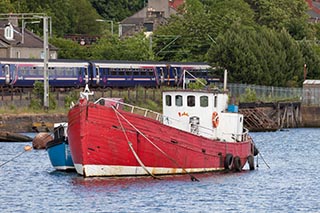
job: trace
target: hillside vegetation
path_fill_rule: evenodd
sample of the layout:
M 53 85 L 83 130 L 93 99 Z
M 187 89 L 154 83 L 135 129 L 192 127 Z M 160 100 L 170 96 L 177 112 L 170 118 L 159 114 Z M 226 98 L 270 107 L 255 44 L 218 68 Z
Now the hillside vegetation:
M 230 1 L 220 0 L 186 0 L 186 4 L 179 9 L 179 13 L 168 20 L 168 24 L 160 27 L 154 32 L 152 39 L 146 38 L 142 33 L 126 39 L 118 39 L 117 34 L 117 22 L 133 14 L 145 6 L 144 0 L 39 0 L 1 0 L 0 5 L 0 13 L 12 13 L 44 12 L 52 17 L 54 37 L 50 42 L 59 48 L 59 58 L 88 59 L 147 60 L 182 61 L 204 61 L 209 63 L 213 66 L 225 68 L 229 70 L 229 82 L 277 86 L 301 87 L 304 79 L 304 64 L 307 64 L 307 79 L 320 79 L 320 72 L 319 23 L 308 23 L 306 0 L 234 0 Z M 84 47 L 62 37 L 66 34 L 81 34 L 102 35 L 101 39 L 92 46 Z M 115 24 L 115 34 L 111 35 L 109 22 L 97 22 L 96 19 L 112 20 Z M 34 31 L 41 35 L 42 26 L 30 25 Z M 221 71 L 217 70 L 217 75 L 222 75 Z

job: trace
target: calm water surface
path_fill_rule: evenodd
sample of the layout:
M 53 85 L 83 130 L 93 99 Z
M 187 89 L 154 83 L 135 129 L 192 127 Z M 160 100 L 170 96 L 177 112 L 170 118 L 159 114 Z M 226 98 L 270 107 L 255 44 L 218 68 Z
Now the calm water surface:
M 260 156 L 258 160 L 258 169 L 251 171 L 246 170 L 240 173 L 227 173 L 199 174 L 195 175 L 201 182 L 191 182 L 189 176 L 175 176 L 165 177 L 160 180 L 155 180 L 149 177 L 137 178 L 83 178 L 74 173 L 56 172 L 51 165 L 45 150 L 33 150 L 25 153 L 6 164 L 0 167 L 0 212 L 320 212 L 320 138 L 320 129 L 291 129 L 287 131 L 282 131 L 266 133 L 251 133 L 254 139 L 270 169 L 266 165 Z M 0 165 L 22 152 L 25 145 L 31 145 L 31 143 L 0 143 Z

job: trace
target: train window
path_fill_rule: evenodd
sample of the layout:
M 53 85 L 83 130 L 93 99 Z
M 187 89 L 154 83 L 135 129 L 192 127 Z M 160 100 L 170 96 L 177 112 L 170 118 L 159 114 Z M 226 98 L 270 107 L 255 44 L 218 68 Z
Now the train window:
M 198 77 L 199 75 L 199 73 L 194 70 L 190 70 L 190 72 L 193 76 Z
M 48 72 L 49 76 L 55 76 L 55 70 L 53 69 L 49 69 Z
M 140 74 L 142 75 L 140 76 L 146 76 L 147 74 L 146 70 L 141 70 Z
M 61 71 L 63 71 L 61 72 L 68 76 L 82 76 L 82 70 L 79 68 L 71 68 L 65 69 L 63 67 Z
M 110 69 L 110 75 L 117 75 L 117 69 Z
M 132 74 L 131 70 L 129 69 L 125 69 L 125 72 L 127 76 L 131 76 Z
M 200 106 L 203 107 L 208 107 L 208 96 L 201 96 L 200 99 Z
M 182 106 L 183 104 L 183 100 L 181 95 L 176 95 L 175 98 L 175 105 L 178 106 Z
M 123 70 L 119 70 L 118 73 L 118 74 L 122 76 L 126 74 L 125 73 Z
M 188 96 L 187 97 L 187 106 L 192 107 L 196 106 L 195 105 L 195 96 L 190 96 L 192 95 Z
M 63 76 L 67 75 L 65 76 L 70 75 L 68 71 L 68 69 L 66 73 L 65 74 L 64 69 L 60 68 L 56 68 L 56 72 L 57 76 Z
M 148 74 L 149 76 L 153 76 L 154 75 L 154 71 L 150 69 L 149 71 L 148 69 Z
M 109 74 L 109 69 L 104 69 L 103 72 L 105 76 L 108 76 Z
M 166 106 L 171 106 L 172 105 L 171 100 L 171 95 L 166 95 L 166 99 L 165 97 L 166 102 Z
M 135 76 L 139 76 L 139 70 L 138 69 L 134 69 L 133 72 L 134 77 Z
M 39 69 L 38 71 L 36 67 L 32 67 L 34 68 L 31 70 L 30 69 L 29 75 L 31 76 L 35 76 L 39 75 Z

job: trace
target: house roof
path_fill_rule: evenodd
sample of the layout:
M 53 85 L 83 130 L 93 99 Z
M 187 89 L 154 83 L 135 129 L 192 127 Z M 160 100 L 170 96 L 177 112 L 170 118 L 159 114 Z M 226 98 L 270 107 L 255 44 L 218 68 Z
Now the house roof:
M 308 85 L 312 84 L 313 85 L 319 85 L 320 84 L 320 80 L 316 80 L 308 79 L 304 81 L 303 84 L 304 85 L 308 84 Z
M 8 24 L 8 21 L 0 21 L 0 46 L 6 47 L 10 46 L 15 47 L 36 48 L 43 48 L 43 40 L 38 36 L 30 31 L 26 29 L 24 29 L 24 35 L 22 35 L 22 29 L 18 27 L 14 26 L 13 27 L 14 31 L 14 35 L 13 40 L 9 40 L 5 38 L 4 34 L 5 28 Z M 57 48 L 52 45 L 49 44 L 49 48 L 52 50 L 57 50 Z M 23 38 L 24 36 L 24 41 L 22 44 Z

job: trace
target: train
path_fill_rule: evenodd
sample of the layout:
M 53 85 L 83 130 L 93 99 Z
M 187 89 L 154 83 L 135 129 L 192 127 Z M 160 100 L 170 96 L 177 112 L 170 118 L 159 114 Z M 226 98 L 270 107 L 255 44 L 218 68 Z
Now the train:
M 189 81 L 195 81 L 195 78 L 201 78 L 206 80 L 208 84 L 214 82 L 220 81 L 219 77 L 215 77 L 212 73 L 213 68 L 208 64 L 200 62 L 193 63 L 189 62 L 163 62 L 141 61 L 100 60 L 76 60 L 57 59 L 48 61 L 48 79 L 50 87 L 57 88 L 78 88 L 83 87 L 88 84 L 90 88 L 120 88 L 141 86 L 144 87 L 158 87 L 163 85 L 168 86 L 182 86 L 184 80 Z M 43 81 L 44 77 L 43 73 L 44 65 L 44 61 L 40 59 L 0 59 L 0 87 L 33 88 L 35 81 Z

